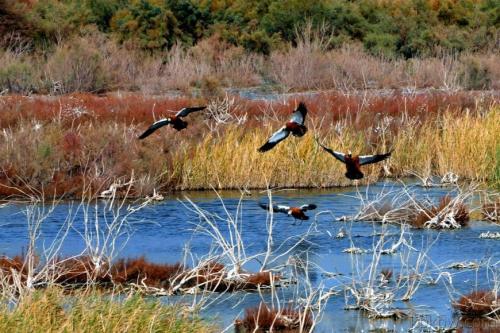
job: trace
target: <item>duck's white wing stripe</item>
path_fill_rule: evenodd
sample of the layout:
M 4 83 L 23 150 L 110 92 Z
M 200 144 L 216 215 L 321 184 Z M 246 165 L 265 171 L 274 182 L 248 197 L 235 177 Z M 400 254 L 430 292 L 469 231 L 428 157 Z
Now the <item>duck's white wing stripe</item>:
M 344 154 L 340 152 L 334 151 L 332 149 L 332 155 L 339 160 L 343 162 L 345 162 L 345 154 Z
M 170 122 L 170 118 L 166 118 L 159 120 L 152 124 L 144 133 L 139 136 L 139 139 L 143 139 L 147 137 L 153 133 L 153 132 L 162 127 L 169 124 Z
M 287 127 L 282 127 L 271 136 L 268 140 L 268 142 L 273 143 L 277 143 L 287 138 L 290 133 L 286 128 Z
M 320 139 L 316 139 L 317 143 L 321 146 L 320 147 L 333 156 L 338 160 L 345 163 L 345 154 L 333 150 L 322 144 L 319 140 Z
M 265 144 L 258 149 L 259 152 L 263 152 L 267 151 L 271 149 L 277 144 L 281 141 L 288 137 L 290 133 L 286 128 L 284 125 L 282 128 L 281 128 L 272 135 Z
M 204 110 L 207 107 L 205 106 L 200 106 L 198 107 L 186 107 L 177 112 L 176 117 L 184 117 L 193 112 Z
M 285 205 L 275 205 L 274 207 L 273 205 L 273 210 L 277 212 L 283 212 L 287 213 L 290 209 L 290 207 Z
M 359 156 L 360 165 L 370 164 L 371 163 L 375 163 L 386 159 L 391 155 L 392 151 L 385 154 L 369 155 L 367 155 Z

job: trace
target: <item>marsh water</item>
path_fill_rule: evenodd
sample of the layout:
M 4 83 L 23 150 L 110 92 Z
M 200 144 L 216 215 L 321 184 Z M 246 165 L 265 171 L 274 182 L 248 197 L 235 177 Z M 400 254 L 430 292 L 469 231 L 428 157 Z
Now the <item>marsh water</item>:
M 500 240 L 479 239 L 479 234 L 488 231 L 500 231 L 499 226 L 474 219 L 468 227 L 453 231 L 419 230 L 411 229 L 406 231 L 405 238 L 414 250 L 402 247 L 392 255 L 383 255 L 377 269 L 387 268 L 393 270 L 395 281 L 400 271 L 410 272 L 419 254 L 426 253 L 425 267 L 418 268 L 417 272 L 424 272 L 422 282 L 411 301 L 394 301 L 393 306 L 413 314 L 407 319 L 370 319 L 366 314 L 356 310 L 346 310 L 346 304 L 352 304 L 352 299 L 345 297 L 344 287 L 354 280 L 368 280 L 368 268 L 373 259 L 373 253 L 355 254 L 343 253 L 344 248 L 355 247 L 371 250 L 383 234 L 388 248 L 400 239 L 401 226 L 362 221 L 342 222 L 335 218 L 356 214 L 360 205 L 359 196 L 368 199 L 391 191 L 395 193 L 403 189 L 401 183 L 387 181 L 365 186 L 318 190 L 282 190 L 273 192 L 273 202 L 291 205 L 314 203 L 319 207 L 314 211 L 309 212 L 312 218 L 299 224 L 285 214 L 274 214 L 273 249 L 275 257 L 293 247 L 289 254 L 277 261 L 276 266 L 294 258 L 307 259 L 310 263 L 306 269 L 313 288 L 337 289 L 338 294 L 330 297 L 316 332 L 406 331 L 421 319 L 434 326 L 448 327 L 457 325 L 457 317 L 451 306 L 451 298 L 476 289 L 493 287 L 493 270 L 500 269 L 494 264 L 500 260 Z M 217 194 L 213 192 L 183 192 L 166 197 L 164 201 L 151 204 L 130 215 L 116 248 L 119 257 L 131 257 L 144 256 L 153 262 L 172 263 L 184 260 L 190 261 L 205 255 L 213 248 L 212 238 L 200 232 L 204 223 L 187 198 L 217 221 L 224 236 L 229 239 L 224 220 L 229 213 L 241 223 L 241 233 L 247 257 L 267 250 L 267 213 L 257 203 L 269 201 L 266 192 L 252 191 L 243 195 L 238 191 L 222 191 Z M 85 214 L 79 203 L 61 202 L 47 215 L 41 226 L 41 233 L 37 240 L 38 251 L 48 248 L 56 238 L 64 238 L 60 252 L 61 256 L 77 255 L 86 247 L 83 239 Z M 0 207 L 0 254 L 11 256 L 23 253 L 28 243 L 28 220 L 26 214 L 27 205 L 11 203 Z M 258 305 L 262 298 L 269 303 L 270 293 L 237 292 L 223 295 L 203 311 L 203 316 L 223 327 L 228 327 L 237 318 L 242 316 L 245 308 Z M 436 201 L 447 193 L 454 192 L 453 188 L 420 188 L 410 180 L 406 185 L 419 196 L 426 197 Z M 454 262 L 478 262 L 481 268 L 455 270 L 447 267 Z M 280 288 L 278 293 L 284 300 L 294 300 L 296 285 Z M 111 218 L 111 213 L 103 210 L 105 202 L 97 202 L 97 212 L 99 219 Z M 190 302 L 189 296 L 162 297 L 164 302 Z M 259 269 L 258 261 L 250 261 L 244 268 L 252 272 Z M 343 238 L 335 237 L 341 228 L 349 235 Z M 407 256 L 410 267 L 403 267 L 401 256 Z M 68 215 L 72 216 L 71 228 L 67 229 Z M 189 249 L 189 259 L 184 258 L 185 249 Z M 433 283 L 443 271 L 449 272 Z M 93 207 L 87 219 L 94 218 Z M 68 230 L 64 237 L 60 230 Z

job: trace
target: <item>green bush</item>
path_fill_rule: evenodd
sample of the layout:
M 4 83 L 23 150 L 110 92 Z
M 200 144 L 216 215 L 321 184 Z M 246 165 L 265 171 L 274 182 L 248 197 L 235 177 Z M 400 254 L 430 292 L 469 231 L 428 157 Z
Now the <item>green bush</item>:
M 465 61 L 463 70 L 462 75 L 462 81 L 465 88 L 469 90 L 476 90 L 489 89 L 491 86 L 491 74 L 487 66 L 483 64 L 476 59 L 470 58 Z
M 323 0 L 317 1 L 286 0 L 272 2 L 269 8 L 269 12 L 262 18 L 262 25 L 266 32 L 270 34 L 278 34 L 286 41 L 291 41 L 295 40 L 297 28 L 304 26 L 306 22 L 310 22 L 316 27 L 324 25 L 328 27 L 330 33 L 338 37 L 345 37 L 338 39 L 359 39 L 363 37 L 366 26 L 365 20 L 355 9 L 354 5 L 346 1 L 332 2 Z
M 177 20 L 178 24 L 178 28 L 181 32 L 181 38 L 183 42 L 189 45 L 192 45 L 202 38 L 208 35 L 207 27 L 213 23 L 213 19 L 209 7 L 204 7 L 197 4 L 197 2 L 189 0 L 166 0 L 167 7 L 169 8 Z
M 89 9 L 89 15 L 86 22 L 97 25 L 101 31 L 105 31 L 106 32 L 110 30 L 110 23 L 111 19 L 116 12 L 120 7 L 122 1 L 116 0 L 87 0 L 87 5 Z
M 407 0 L 403 1 L 341 0 L 264 0 L 77 0 L 38 0 L 29 5 L 13 0 L 5 0 L 9 5 L 8 28 L 0 31 L 23 31 L 43 53 L 63 39 L 71 39 L 82 35 L 86 25 L 95 25 L 102 31 L 128 46 L 139 48 L 152 52 L 172 47 L 177 41 L 190 47 L 202 39 L 216 35 L 233 45 L 242 46 L 247 50 L 267 54 L 285 44 L 297 42 L 297 30 L 311 23 L 313 28 L 327 27 L 325 32 L 331 36 L 330 47 L 336 47 L 346 42 L 361 42 L 370 53 L 409 58 L 435 55 L 443 51 L 483 50 L 498 49 L 498 31 L 500 24 L 500 7 L 497 0 Z
M 178 26 L 178 21 L 171 11 L 161 4 L 163 1 L 147 0 L 137 0 L 130 3 L 127 7 L 116 12 L 111 20 L 111 30 L 119 36 L 120 41 L 130 41 L 132 44 L 151 51 L 160 50 L 173 46 L 176 41 L 181 38 L 181 32 Z
M 277 42 L 277 38 L 270 37 L 263 31 L 259 30 L 251 33 L 244 33 L 241 38 L 241 44 L 246 50 L 261 53 L 267 55 L 271 53 L 272 48 Z
M 0 92 L 6 90 L 11 93 L 27 94 L 35 90 L 34 83 L 35 79 L 34 70 L 33 66 L 30 63 L 19 60 L 14 60 L 7 64 L 3 64 L 0 68 Z
M 396 54 L 396 46 L 398 41 L 398 37 L 394 35 L 383 33 L 385 34 L 381 34 L 369 33 L 364 39 L 364 47 L 373 55 L 379 56 L 383 56 L 389 58 L 394 58 Z
M 35 2 L 31 10 L 26 10 L 26 16 L 31 25 L 35 27 L 34 31 L 35 33 L 34 38 L 36 44 L 41 45 L 45 47 L 47 42 L 56 42 L 66 36 L 72 36 L 84 23 L 88 14 L 88 9 L 83 1 L 40 0 Z

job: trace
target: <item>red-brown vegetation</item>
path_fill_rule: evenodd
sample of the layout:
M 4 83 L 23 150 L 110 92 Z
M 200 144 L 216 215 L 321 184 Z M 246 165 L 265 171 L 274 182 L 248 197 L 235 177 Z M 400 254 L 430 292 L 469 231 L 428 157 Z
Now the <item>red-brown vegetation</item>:
M 68 258 L 59 258 L 55 259 L 51 266 L 50 273 L 53 277 L 54 282 L 66 285 L 85 285 L 91 282 L 102 284 L 110 282 L 109 267 L 109 263 L 104 263 L 98 267 L 92 259 L 88 256 L 78 256 L 80 257 Z
M 18 274 L 22 281 L 25 279 L 27 272 L 27 267 L 26 269 L 24 258 L 21 256 L 16 256 L 12 258 L 4 257 L 0 257 L 0 279 L 6 278 L 6 282 L 10 284 L 14 282 L 14 274 Z
M 473 317 L 462 317 L 456 329 L 456 333 L 496 333 L 500 332 L 500 323 L 497 321 L 489 319 L 491 318 Z
M 251 274 L 247 277 L 245 279 L 242 289 L 256 289 L 259 287 L 266 287 L 271 286 L 277 282 L 280 281 L 281 277 L 268 271 L 263 271 L 257 273 Z
M 493 315 L 500 310 L 500 305 L 498 302 L 498 298 L 495 292 L 487 290 L 477 290 L 465 295 L 460 298 L 457 302 L 453 303 L 453 307 L 459 311 L 463 316 L 472 317 L 478 317 L 482 316 Z
M 447 214 L 452 214 L 455 221 L 463 227 L 468 225 L 470 219 L 469 214 L 469 209 L 466 205 L 461 202 L 459 202 L 452 204 L 452 198 L 447 195 L 440 199 L 438 206 L 433 206 L 421 207 L 419 212 L 412 218 L 410 219 L 410 223 L 412 227 L 417 228 L 424 228 L 425 224 L 429 221 L 437 216 L 443 216 Z
M 258 306 L 246 309 L 244 318 L 240 320 L 236 320 L 235 325 L 237 332 L 266 332 L 270 331 L 285 332 L 301 332 L 311 327 L 313 323 L 311 313 L 295 309 L 291 305 L 281 309 L 271 308 L 262 303 Z
M 114 263 L 111 272 L 112 278 L 114 283 L 122 284 L 131 283 L 139 284 L 151 287 L 168 289 L 170 286 L 170 281 L 184 271 L 184 267 L 180 263 L 172 264 L 157 264 L 149 262 L 143 257 L 132 259 L 121 259 Z
M 98 265 L 90 256 L 79 256 L 67 258 L 55 258 L 45 266 L 49 269 L 46 275 L 47 283 L 55 283 L 72 287 L 94 284 L 105 287 L 111 285 L 125 286 L 132 284 L 148 288 L 161 288 L 168 291 L 175 286 L 176 290 L 194 287 L 216 292 L 230 292 L 238 290 L 255 290 L 260 287 L 269 287 L 281 280 L 279 275 L 266 271 L 255 273 L 241 273 L 237 276 L 228 276 L 228 270 L 223 264 L 216 262 L 209 262 L 197 268 L 189 269 L 179 263 L 171 264 L 161 264 L 150 262 L 144 257 L 135 258 L 119 259 L 112 263 L 104 261 Z M 23 257 L 17 256 L 13 258 L 0 257 L 0 278 L 7 278 L 6 282 L 10 284 L 14 282 L 13 273 L 19 274 L 22 281 L 26 277 L 27 271 Z
M 279 275 L 266 271 L 256 273 L 240 272 L 239 276 L 229 277 L 227 269 L 223 264 L 215 262 L 210 262 L 185 274 L 186 280 L 183 287 L 192 287 L 196 286 L 202 289 L 218 292 L 241 290 L 254 290 L 260 287 L 270 287 L 281 279 Z

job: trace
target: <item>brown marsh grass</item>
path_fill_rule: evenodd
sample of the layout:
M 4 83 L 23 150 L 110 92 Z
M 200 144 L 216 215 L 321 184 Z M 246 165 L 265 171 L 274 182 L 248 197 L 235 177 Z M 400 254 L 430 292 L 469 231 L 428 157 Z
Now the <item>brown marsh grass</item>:
M 50 196 L 79 197 L 87 193 L 98 194 L 118 180 L 134 178 L 131 196 L 144 196 L 159 191 L 215 188 L 219 189 L 264 188 L 269 184 L 274 187 L 322 187 L 351 185 L 344 175 L 343 166 L 318 148 L 313 136 L 318 136 L 323 143 L 337 150 L 365 154 L 395 149 L 391 159 L 379 165 L 367 166 L 365 182 L 372 182 L 381 176 L 402 177 L 415 172 L 422 175 L 455 173 L 463 180 L 499 182 L 496 173 L 500 113 L 493 97 L 460 93 L 419 95 L 345 95 L 337 93 L 324 93 L 303 98 L 310 110 L 307 122 L 310 131 L 302 138 L 291 137 L 266 154 L 255 151 L 287 119 L 296 101 L 270 102 L 236 99 L 229 112 L 247 118 L 243 124 L 231 123 L 217 125 L 204 114 L 190 115 L 188 128 L 178 133 L 169 128 L 162 129 L 142 142 L 136 137 L 154 120 L 184 106 L 204 103 L 198 99 L 151 97 L 140 95 L 112 95 L 102 97 L 84 94 L 68 95 L 60 98 L 8 96 L 0 98 L 0 134 L 3 138 L 0 142 L 0 197 L 21 195 L 34 189 Z
M 271 308 L 262 303 L 258 306 L 245 309 L 245 315 L 243 319 L 235 321 L 236 332 L 244 333 L 245 332 L 266 332 L 270 331 L 283 332 L 301 332 L 312 327 L 313 323 L 310 313 L 304 314 L 290 306 L 285 307 L 281 309 Z
M 441 216 L 452 212 L 454 219 L 459 225 L 463 227 L 468 225 L 470 219 L 469 212 L 469 208 L 464 204 L 460 202 L 452 205 L 452 198 L 447 195 L 440 199 L 439 203 L 435 206 L 431 206 L 423 207 L 421 211 L 412 219 L 409 222 L 412 227 L 421 229 L 425 227 L 425 223 L 439 215 Z
M 151 262 L 144 257 L 118 259 L 111 263 L 103 262 L 98 268 L 91 257 L 83 255 L 69 258 L 56 258 L 48 264 L 49 269 L 41 285 L 49 285 L 56 284 L 60 286 L 69 288 L 95 286 L 110 289 L 117 287 L 123 287 L 138 286 L 146 292 L 150 289 L 177 292 L 172 289 L 181 290 L 195 288 L 218 292 L 230 292 L 238 290 L 254 290 L 264 287 L 277 286 L 281 279 L 280 275 L 265 271 L 255 273 L 247 272 L 239 272 L 240 279 L 228 278 L 227 269 L 223 264 L 216 262 L 209 262 L 198 267 L 189 268 L 179 263 L 172 264 L 158 263 Z M 27 274 L 26 259 L 20 256 L 11 258 L 5 257 L 0 257 L 0 280 L 7 285 L 14 285 L 16 277 L 22 281 L 26 280 Z
M 114 263 L 112 267 L 111 274 L 114 283 L 120 284 L 131 283 L 142 284 L 151 287 L 168 289 L 171 280 L 182 273 L 184 269 L 180 263 L 172 264 L 158 264 L 149 262 L 143 257 L 135 258 L 121 259 Z
M 478 290 L 462 296 L 457 302 L 453 303 L 453 307 L 460 312 L 463 316 L 470 317 L 478 317 L 490 315 L 494 316 L 496 311 L 500 310 L 500 306 L 498 303 L 498 298 L 494 291 L 484 290 Z

